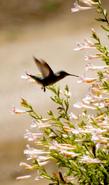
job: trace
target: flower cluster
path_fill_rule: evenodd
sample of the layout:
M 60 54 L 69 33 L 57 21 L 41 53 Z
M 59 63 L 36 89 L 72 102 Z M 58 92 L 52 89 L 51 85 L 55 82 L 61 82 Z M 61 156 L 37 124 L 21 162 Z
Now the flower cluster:
M 85 49 L 91 49 L 95 50 L 97 54 L 88 56 L 85 56 L 86 65 L 85 70 L 85 75 L 81 77 L 78 81 L 78 83 L 85 83 L 88 87 L 88 93 L 82 99 L 80 102 L 73 103 L 73 105 L 70 104 L 71 94 L 67 85 L 63 91 L 58 86 L 51 86 L 47 88 L 52 94 L 51 100 L 57 105 L 57 109 L 55 113 L 52 110 L 48 111 L 48 116 L 45 118 L 34 110 L 32 106 L 23 98 L 21 100 L 21 105 L 25 108 L 22 110 L 16 109 L 14 106 L 13 112 L 17 114 L 27 114 L 32 117 L 32 122 L 29 129 L 25 133 L 24 138 L 27 139 L 28 143 L 24 152 L 27 159 L 27 163 L 23 162 L 20 163 L 20 166 L 23 166 L 27 170 L 31 171 L 31 173 L 24 176 L 18 177 L 18 179 L 23 179 L 29 178 L 33 176 L 35 180 L 46 179 L 49 185 L 96 185 L 109 185 L 109 50 L 102 42 L 98 36 L 94 29 L 92 29 L 92 36 L 93 40 L 85 40 L 84 43 L 78 43 L 76 48 L 73 50 L 77 51 Z M 107 16 L 108 15 L 106 10 L 102 8 L 101 0 L 76 0 L 72 9 L 72 12 L 88 9 L 95 7 L 100 16 L 97 20 L 106 25 L 102 25 L 102 29 L 107 32 L 109 27 Z M 48 165 L 49 163 L 54 166 L 50 173 Z M 98 61 L 102 61 L 102 65 L 99 65 Z M 82 3 L 88 6 L 79 5 L 79 3 Z

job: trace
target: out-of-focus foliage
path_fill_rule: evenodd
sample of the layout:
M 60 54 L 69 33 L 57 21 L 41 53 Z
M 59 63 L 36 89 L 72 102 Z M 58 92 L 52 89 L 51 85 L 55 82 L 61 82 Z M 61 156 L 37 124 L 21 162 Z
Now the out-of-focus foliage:
M 25 22 L 29 23 L 29 21 L 35 21 L 40 19 L 45 20 L 49 15 L 49 17 L 55 13 L 60 11 L 64 6 L 64 5 L 69 3 L 72 0 L 68 0 L 67 2 L 63 0 L 0 0 L 0 23 L 1 25 L 13 23 L 16 24 L 26 23 Z

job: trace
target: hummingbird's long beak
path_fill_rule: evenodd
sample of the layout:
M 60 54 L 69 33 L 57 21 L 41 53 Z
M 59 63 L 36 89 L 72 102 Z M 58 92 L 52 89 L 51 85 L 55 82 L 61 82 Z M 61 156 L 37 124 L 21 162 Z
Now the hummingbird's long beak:
M 68 74 L 68 75 L 76 77 L 80 77 L 78 75 L 70 74 Z

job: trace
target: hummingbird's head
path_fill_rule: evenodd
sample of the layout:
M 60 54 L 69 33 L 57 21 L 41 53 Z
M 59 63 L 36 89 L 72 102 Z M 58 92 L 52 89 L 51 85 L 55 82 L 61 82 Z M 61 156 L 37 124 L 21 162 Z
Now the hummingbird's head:
M 65 72 L 67 71 L 59 71 L 57 74 L 58 77 L 63 78 L 67 76 L 71 76 L 78 77 L 80 76 L 72 74 Z
M 67 76 L 72 75 L 64 71 L 59 71 L 58 73 L 58 77 L 59 76 L 63 78 Z

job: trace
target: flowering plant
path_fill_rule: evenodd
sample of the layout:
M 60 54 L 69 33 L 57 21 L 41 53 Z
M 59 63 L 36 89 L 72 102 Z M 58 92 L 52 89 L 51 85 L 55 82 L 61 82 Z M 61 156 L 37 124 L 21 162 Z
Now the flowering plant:
M 48 87 L 48 90 L 52 93 L 51 100 L 55 103 L 57 107 L 57 111 L 54 113 L 52 110 L 48 111 L 48 117 L 43 119 L 43 116 L 35 111 L 31 105 L 25 99 L 21 98 L 21 105 L 26 109 L 22 110 L 14 108 L 13 111 L 19 114 L 27 114 L 32 117 L 32 122 L 30 126 L 30 129 L 26 130 L 24 137 L 29 141 L 24 152 L 27 158 L 28 163 L 21 162 L 19 166 L 23 166 L 31 173 L 27 173 L 27 175 L 16 178 L 18 179 L 29 178 L 35 175 L 35 180 L 46 179 L 49 185 L 80 185 L 109 185 L 109 50 L 107 46 L 105 46 L 94 29 L 92 29 L 92 41 L 86 40 L 82 43 L 78 43 L 75 49 L 77 51 L 91 48 L 95 50 L 97 54 L 84 57 L 87 62 L 85 70 L 85 76 L 81 77 L 78 82 L 81 83 L 85 83 L 89 85 L 89 89 L 87 95 L 79 102 L 73 104 L 74 109 L 80 109 L 78 113 L 70 112 L 70 102 L 71 96 L 68 85 L 66 85 L 63 91 L 58 87 L 53 85 Z M 97 11 L 99 17 L 95 19 L 100 22 L 102 30 L 107 33 L 109 32 L 109 28 L 108 13 L 102 6 L 101 0 L 76 0 L 72 9 L 70 10 L 73 12 L 89 9 L 94 7 Z M 50 172 L 48 168 L 49 162 L 54 166 L 52 171 Z M 94 77 L 88 77 L 89 70 L 93 72 Z M 102 65 L 97 64 L 100 61 L 102 61 Z M 108 39 L 108 33 L 107 36 Z

